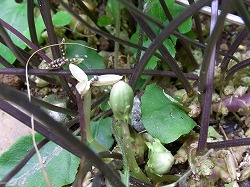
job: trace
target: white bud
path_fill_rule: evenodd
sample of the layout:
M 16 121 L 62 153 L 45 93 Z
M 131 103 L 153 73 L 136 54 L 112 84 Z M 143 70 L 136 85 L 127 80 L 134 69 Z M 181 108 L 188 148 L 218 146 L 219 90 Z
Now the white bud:
M 80 82 L 84 81 L 88 81 L 88 77 L 87 76 L 83 70 L 77 66 L 73 64 L 69 64 L 69 69 L 74 78 L 76 79 Z
M 101 75 L 97 77 L 97 80 L 92 82 L 92 85 L 95 86 L 113 85 L 114 84 L 123 78 L 123 76 L 112 74 L 108 74 L 104 75 Z
M 76 88 L 78 92 L 81 96 L 85 96 L 84 95 L 90 88 L 90 82 L 88 81 L 81 81 L 83 82 L 79 82 L 76 86 Z

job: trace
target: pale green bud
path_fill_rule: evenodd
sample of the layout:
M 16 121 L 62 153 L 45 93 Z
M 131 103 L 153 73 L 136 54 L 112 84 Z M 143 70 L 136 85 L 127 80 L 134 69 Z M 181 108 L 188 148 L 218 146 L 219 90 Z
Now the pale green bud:
M 149 158 L 147 165 L 148 169 L 153 173 L 159 176 L 160 176 L 168 172 L 171 168 L 174 163 L 174 157 L 171 153 L 171 152 L 166 149 L 157 138 L 155 141 L 151 143 L 152 142 L 147 142 L 146 145 L 148 146 L 149 150 L 148 158 Z
M 130 118 L 131 110 L 132 110 L 134 94 L 132 89 L 128 84 L 123 81 L 118 81 L 120 82 L 115 83 L 112 88 L 110 94 L 110 105 L 116 119 L 118 120 L 122 120 L 126 122 L 128 122 Z

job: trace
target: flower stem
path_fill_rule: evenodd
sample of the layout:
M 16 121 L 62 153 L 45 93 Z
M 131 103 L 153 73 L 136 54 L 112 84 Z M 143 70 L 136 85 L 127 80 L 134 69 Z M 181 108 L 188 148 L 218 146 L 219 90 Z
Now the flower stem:
M 91 107 L 91 89 L 87 91 L 87 92 L 84 96 L 83 106 L 84 110 L 85 119 L 86 131 L 86 139 L 87 141 L 91 146 L 92 147 L 96 149 L 100 152 L 108 151 L 108 150 L 97 142 L 94 138 L 91 131 L 90 119 Z
M 130 133 L 128 123 L 123 122 L 125 121 L 120 121 L 122 132 L 122 148 L 126 158 L 128 162 L 128 165 L 130 169 L 131 173 L 131 175 L 142 181 L 146 183 L 149 183 L 149 180 L 139 167 L 135 158 L 134 150 L 133 149 L 130 138 Z
M 126 187 L 129 187 L 129 168 L 128 161 L 123 148 L 122 138 L 121 133 L 121 129 L 115 121 L 117 120 L 113 119 L 112 126 L 112 128 L 113 134 L 117 143 L 117 144 L 121 151 L 122 155 L 123 163 L 123 167 L 124 173 L 122 177 L 122 180 Z

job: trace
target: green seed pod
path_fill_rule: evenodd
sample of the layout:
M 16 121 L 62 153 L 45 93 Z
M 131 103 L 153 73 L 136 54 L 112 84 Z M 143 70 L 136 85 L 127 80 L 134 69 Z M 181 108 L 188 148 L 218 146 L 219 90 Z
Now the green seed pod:
M 155 141 L 151 143 L 152 142 L 147 142 L 146 145 L 148 146 L 149 150 L 148 159 L 149 157 L 148 163 L 147 161 L 147 166 L 150 171 L 151 172 L 159 176 L 160 176 L 168 172 L 171 168 L 174 163 L 174 157 L 171 153 L 171 152 L 166 149 L 157 138 Z
M 116 119 L 119 120 L 124 120 L 122 121 L 127 122 L 129 121 L 132 108 L 133 104 L 133 100 L 134 94 L 132 88 L 127 84 L 123 81 L 120 81 L 113 85 L 110 95 L 110 102 L 111 108 L 113 112 Z

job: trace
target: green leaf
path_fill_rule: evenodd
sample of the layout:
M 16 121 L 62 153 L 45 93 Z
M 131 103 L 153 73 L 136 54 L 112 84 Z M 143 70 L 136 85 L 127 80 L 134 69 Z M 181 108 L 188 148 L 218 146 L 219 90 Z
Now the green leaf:
M 93 136 L 97 142 L 101 144 L 103 146 L 108 149 L 110 149 L 114 143 L 114 139 L 113 137 L 111 125 L 112 121 L 111 118 L 104 118 L 106 119 L 101 119 L 97 121 L 93 122 L 91 122 L 91 129 Z
M 60 11 L 53 15 L 52 16 L 52 21 L 54 26 L 59 26 L 57 27 L 68 25 L 70 22 L 72 18 L 70 14 L 64 11 Z M 35 20 L 36 32 L 39 43 L 40 42 L 42 41 L 41 34 L 46 28 L 45 24 L 44 23 L 43 19 L 41 15 L 35 18 Z M 29 40 L 30 38 L 29 30 L 26 30 L 23 34 L 24 34 Z
M 53 15 L 52 19 L 54 26 L 64 26 L 69 24 L 72 18 L 72 17 L 68 12 L 64 11 L 60 11 L 58 12 L 54 15 Z
M 1 56 L 11 64 L 13 64 L 16 58 L 13 54 L 10 49 L 1 43 L 0 42 L 0 46 Z M 0 65 L 0 68 L 4 67 L 1 63 Z
M 228 187 L 233 187 L 234 186 L 233 183 L 228 183 L 230 184 L 226 184 L 223 186 Z
M 1 0 L 1 7 L 5 7 L 0 11 L 0 16 L 3 20 L 9 24 L 29 39 L 30 39 L 29 28 L 28 30 L 27 13 L 27 3 L 25 2 L 21 3 L 17 3 L 14 1 L 5 0 Z M 52 16 L 53 24 L 56 26 L 64 26 L 70 23 L 71 19 L 71 15 L 65 11 L 61 11 L 56 14 Z M 16 59 L 12 52 L 9 50 L 7 50 L 5 46 L 1 44 L 0 47 L 0 51 L 2 51 L 1 56 L 7 60 L 10 64 L 13 64 Z M 37 36 L 39 41 L 41 40 L 41 33 L 45 28 L 45 26 L 41 16 L 39 15 L 35 20 Z M 27 47 L 26 43 L 25 43 L 15 35 L 9 31 L 7 30 L 8 33 L 13 42 L 19 47 L 23 49 Z
M 144 11 L 145 11 L 150 15 L 157 19 L 161 22 L 165 24 L 169 24 L 167 23 L 169 22 L 161 5 L 158 0 L 149 0 L 145 3 L 144 7 Z M 166 3 L 173 18 L 174 18 L 181 14 L 185 9 L 186 8 L 182 6 L 175 3 L 174 2 L 173 0 L 165 0 L 165 4 Z M 192 22 L 191 17 L 186 20 L 178 27 L 179 31 L 183 34 L 188 32 L 191 30 L 192 26 Z M 153 28 L 157 28 L 153 24 L 149 24 L 153 26 Z
M 108 98 L 107 100 L 101 103 L 100 105 L 100 109 L 104 111 L 106 111 L 110 109 L 111 108 L 108 102 Z
M 117 0 L 108 0 L 106 7 L 106 11 L 112 15 L 113 16 L 117 15 L 116 14 L 116 10 L 117 12 L 116 6 Z M 124 8 L 124 5 L 119 2 L 117 3 L 120 3 L 119 8 L 120 6 L 120 10 Z
M 165 46 L 172 57 L 175 57 L 176 51 L 175 47 L 171 39 L 166 39 L 164 42 L 164 46 Z M 152 56 L 148 62 L 145 68 L 147 70 L 154 70 L 156 68 L 157 64 L 157 63 L 159 60 L 160 59 L 155 56 Z M 152 45 L 152 41 L 149 39 L 144 42 L 143 41 L 143 46 L 146 47 L 150 46 L 151 43 Z M 144 75 L 140 76 L 144 79 L 146 79 L 150 76 Z M 141 56 L 146 52 L 142 51 L 141 54 Z
M 156 18 L 161 22 L 163 22 L 167 20 L 166 15 L 161 5 L 158 0 L 149 0 L 145 1 L 144 7 L 144 11 L 147 12 L 147 13 L 155 18 Z M 174 1 L 175 0 L 165 0 L 165 2 L 170 10 L 173 5 Z
M 142 111 L 142 121 L 145 127 L 149 134 L 151 134 L 154 138 L 158 138 L 162 143 L 169 143 L 174 141 L 178 139 L 182 135 L 189 133 L 196 124 L 185 112 L 173 104 L 170 100 L 165 97 L 161 88 L 154 84 L 152 84 L 147 86 L 145 91 L 141 99 L 142 103 L 141 107 Z
M 173 58 L 174 57 L 175 57 L 176 52 L 175 47 L 171 39 L 167 39 L 164 41 L 164 45 L 167 49 Z M 152 70 L 156 68 L 159 58 L 152 56 L 147 64 L 145 68 L 147 70 Z M 139 36 L 137 31 L 133 36 L 132 36 L 130 41 L 134 43 L 138 43 L 138 40 Z M 146 47 L 150 46 L 152 43 L 152 41 L 148 38 L 143 42 L 143 46 Z M 144 75 L 142 75 L 143 80 L 144 79 L 146 79 L 150 76 Z M 135 54 L 136 54 L 136 50 L 132 49 L 130 50 Z M 141 53 L 141 57 L 144 53 L 144 52 L 143 50 Z M 173 39 L 175 39 L 177 38 L 173 36 Z M 174 42 L 176 43 L 176 39 Z
M 76 40 L 71 42 L 80 44 L 82 45 L 74 45 L 72 44 L 66 45 L 66 54 L 68 58 L 72 58 L 76 57 L 85 59 L 78 65 L 78 66 L 83 69 L 105 69 L 104 59 L 93 49 L 88 48 L 88 43 L 84 41 L 80 40 Z M 84 45 L 86 46 L 81 46 Z
M 28 31 L 27 16 L 27 4 L 25 3 L 17 3 L 14 1 L 5 0 L 1 0 L 1 6 L 2 8 L 0 12 L 0 18 L 12 26 L 20 32 L 23 33 L 27 31 Z M 1 56 L 7 60 L 12 64 L 15 60 L 16 59 L 12 52 L 10 50 L 6 50 L 6 49 L 7 48 L 2 45 L 0 45 Z M 23 49 L 26 47 L 26 44 L 16 36 L 9 31 L 7 29 L 7 32 L 14 43 L 19 47 Z
M 42 39 L 41 36 L 42 31 L 46 29 L 44 28 L 46 28 L 41 15 L 40 15 L 36 18 L 35 19 L 36 32 L 37 36 L 39 42 L 43 41 L 40 39 Z M 25 30 L 22 34 L 28 39 L 31 40 L 31 39 L 30 35 L 29 30 Z
M 106 15 L 102 15 L 98 20 L 98 25 L 102 27 L 103 25 L 105 27 L 114 23 L 114 18 L 111 17 Z
M 148 62 L 145 68 L 147 70 L 151 70 L 155 69 L 156 65 L 157 67 L 157 61 L 160 59 L 154 56 L 152 56 Z M 143 41 L 143 46 L 146 47 L 150 46 L 151 43 L 152 45 L 152 41 L 149 39 L 147 40 L 144 42 Z M 144 55 L 145 52 L 143 50 L 141 53 L 141 56 Z M 142 76 L 145 80 L 147 78 L 145 77 L 149 77 L 144 75 Z
M 14 1 L 5 0 L 1 0 L 1 7 L 0 15 L 1 19 L 2 19 L 10 25 L 12 26 L 20 32 L 22 33 L 27 30 L 28 30 L 27 15 L 27 3 L 17 3 Z M 25 48 L 26 44 L 21 40 L 9 31 L 7 31 L 9 34 L 13 42 L 22 49 Z
M 174 58 L 176 53 L 175 45 L 174 45 L 172 40 L 170 39 L 166 39 L 164 42 L 164 46 L 165 46 L 172 57 Z
M 190 16 L 189 18 L 182 23 L 178 28 L 180 32 L 181 33 L 183 34 L 188 32 L 191 31 L 192 27 L 192 21 Z M 173 17 L 174 18 L 181 14 L 186 8 L 180 5 L 176 4 L 174 4 L 172 8 L 171 7 L 170 11 Z
M 52 142 L 48 142 L 40 151 L 43 159 L 43 163 L 53 186 L 58 187 L 68 184 L 72 183 L 75 177 L 80 160 L 75 156 L 60 147 Z M 5 151 L 0 158 L 0 176 L 1 180 L 14 166 L 16 166 L 19 162 L 27 153 L 33 146 L 31 135 L 20 138 L 6 153 Z M 40 166 L 36 155 L 34 155 L 22 169 L 18 174 L 14 176 L 8 184 L 8 186 L 18 186 L 41 187 L 46 186 L 46 184 L 40 168 Z M 43 137 L 38 134 L 36 140 L 40 141 Z

